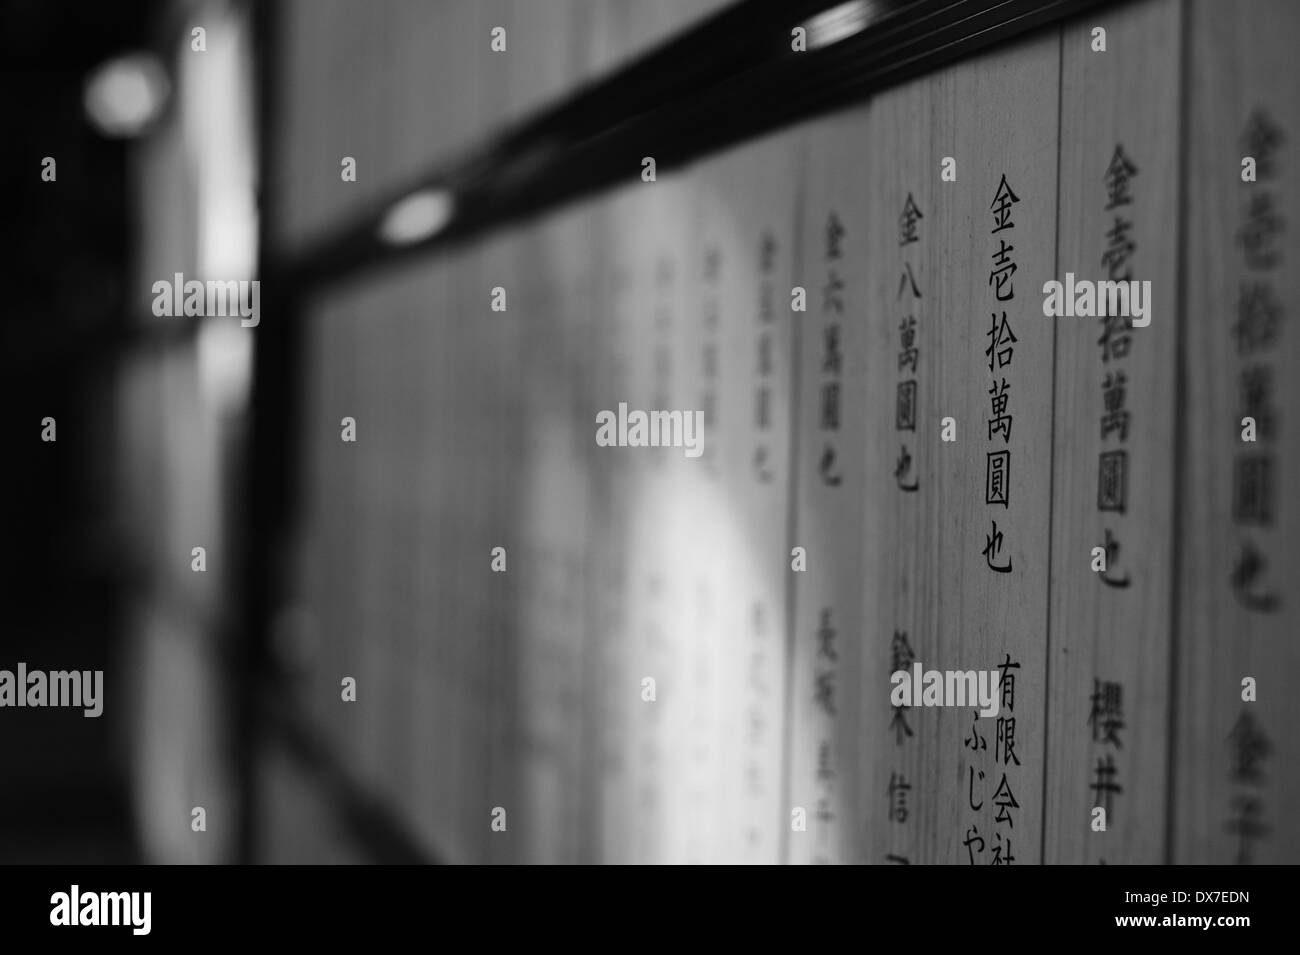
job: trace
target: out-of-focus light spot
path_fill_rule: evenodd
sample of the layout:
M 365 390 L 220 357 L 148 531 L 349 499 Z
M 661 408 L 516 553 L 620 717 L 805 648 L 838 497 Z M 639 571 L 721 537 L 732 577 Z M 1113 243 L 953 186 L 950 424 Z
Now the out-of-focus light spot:
M 378 232 L 380 239 L 389 244 L 399 246 L 412 244 L 431 237 L 443 229 L 452 218 L 454 207 L 452 196 L 444 190 L 430 189 L 418 192 L 404 198 L 391 207 L 382 220 Z
M 862 31 L 876 18 L 888 8 L 886 4 L 862 0 L 850 0 L 809 18 L 803 25 L 807 33 L 807 45 L 809 50 L 823 48 L 839 42 Z
M 157 58 L 147 53 L 137 53 L 112 59 L 100 65 L 87 78 L 84 89 L 83 102 L 88 117 L 97 130 L 107 137 L 124 138 L 138 136 L 161 112 L 169 93 L 169 84 L 165 70 Z
M 258 217 L 256 197 L 256 135 L 253 106 L 251 40 L 246 15 L 227 8 L 204 15 L 208 51 L 198 56 L 189 51 L 187 34 L 178 53 L 176 107 L 193 176 L 197 205 L 197 266 L 204 279 L 239 280 L 255 277 L 258 242 Z

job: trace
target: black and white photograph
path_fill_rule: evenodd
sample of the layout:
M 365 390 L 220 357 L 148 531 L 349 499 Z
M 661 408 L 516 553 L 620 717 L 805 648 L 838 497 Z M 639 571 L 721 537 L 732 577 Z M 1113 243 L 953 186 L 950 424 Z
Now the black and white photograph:
M 193 913 L 162 894 L 189 885 L 307 892 L 366 865 L 401 891 L 429 884 L 406 866 L 614 865 L 1050 866 L 1041 877 L 872 876 L 887 910 L 939 892 L 1081 914 L 1111 938 L 1170 926 L 1233 945 L 1253 919 L 1256 888 L 1287 877 L 1246 874 L 1300 863 L 1300 4 L 1294 0 L 3 0 L 3 637 L 0 637 L 0 879 L 29 884 L 0 908 L 6 921 L 78 940 L 197 937 Z

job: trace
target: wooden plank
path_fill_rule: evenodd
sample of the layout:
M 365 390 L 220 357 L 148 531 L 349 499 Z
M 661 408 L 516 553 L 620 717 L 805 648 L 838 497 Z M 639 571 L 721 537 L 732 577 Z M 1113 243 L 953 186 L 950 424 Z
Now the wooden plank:
M 631 663 L 637 686 L 632 730 L 624 744 L 632 750 L 635 783 L 633 860 L 639 862 L 681 862 L 684 857 L 684 780 L 681 773 L 681 724 L 690 672 L 685 665 L 689 619 L 686 613 L 691 577 L 683 559 L 686 549 L 683 530 L 691 515 L 683 507 L 685 457 L 681 449 L 669 447 L 625 447 L 609 452 L 629 456 L 635 507 L 630 517 L 630 624 L 633 633 Z M 690 409 L 687 362 L 692 249 L 690 234 L 691 181 L 663 175 L 657 182 L 635 185 L 639 216 L 621 225 L 632 235 L 633 277 L 633 341 L 638 344 L 627 390 L 628 411 Z M 654 680 L 654 700 L 643 697 L 641 688 L 647 678 Z
M 793 320 L 789 297 L 798 239 L 796 208 L 803 137 L 798 131 L 760 141 L 690 169 L 688 175 L 698 183 L 698 238 L 692 267 L 697 282 L 691 312 L 695 336 L 688 357 L 698 377 L 687 407 L 703 412 L 703 454 L 688 463 L 689 546 L 695 582 L 689 597 L 694 651 L 691 728 L 686 742 L 693 754 L 692 841 L 689 862 L 778 862 L 788 814 L 784 807 L 785 702 L 789 573 L 790 438 L 792 431 Z
M 846 843 L 855 826 L 857 757 L 866 747 L 854 729 L 862 688 L 856 679 L 862 642 L 862 517 L 866 418 L 875 385 L 869 388 L 867 374 L 868 324 L 866 254 L 871 215 L 864 183 L 870 180 L 877 159 L 866 138 L 865 110 L 820 122 L 808 135 L 799 242 L 800 265 L 793 283 L 806 291 L 806 312 L 795 313 L 798 369 L 795 423 L 794 532 L 785 556 L 794 580 L 789 747 L 791 790 L 784 820 L 790 862 L 847 862 Z M 806 571 L 793 564 L 805 557 Z
M 631 633 L 629 621 L 629 517 L 636 504 L 632 482 L 633 459 L 617 449 L 598 448 L 592 460 L 589 530 L 592 583 L 589 594 L 590 667 L 585 676 L 585 692 L 591 696 L 594 713 L 589 735 L 595 804 L 590 822 L 598 861 L 620 864 L 628 862 L 632 852 L 634 755 L 627 743 L 639 703 L 640 677 L 631 669 Z M 593 302 L 591 392 L 586 424 L 591 429 L 593 448 L 597 413 L 628 400 L 627 381 L 639 345 L 633 334 L 633 260 L 626 224 L 635 220 L 636 187 L 631 187 L 598 203 L 592 211 Z
M 1176 752 L 1174 756 L 1173 861 L 1180 863 L 1293 863 L 1300 854 L 1300 824 L 1291 810 L 1300 794 L 1300 740 L 1291 730 L 1300 717 L 1300 699 L 1279 683 L 1297 672 L 1300 510 L 1283 489 L 1294 486 L 1300 463 L 1300 417 L 1288 412 L 1300 396 L 1294 374 L 1300 351 L 1292 320 L 1300 301 L 1294 269 L 1300 194 L 1294 186 L 1300 119 L 1300 79 L 1292 63 L 1300 26 L 1300 7 L 1282 2 L 1258 3 L 1245 9 L 1195 1 L 1188 6 L 1189 30 L 1184 270 L 1185 394 L 1178 562 Z M 1256 181 L 1242 182 L 1244 156 L 1256 159 Z M 1256 418 L 1256 442 L 1244 442 L 1241 420 Z M 1245 678 L 1257 680 L 1257 702 L 1243 701 Z
M 1053 328 L 1042 320 L 1040 290 L 1055 268 L 1058 35 L 1014 43 L 912 86 L 886 94 L 871 105 L 869 142 L 891 162 L 872 177 L 874 224 L 866 260 L 873 285 L 866 375 L 876 386 L 867 425 L 868 470 L 865 539 L 870 552 L 883 558 L 863 574 L 866 642 L 862 680 L 872 713 L 868 738 L 885 739 L 863 778 L 868 861 L 998 864 L 1039 862 L 1041 845 Z M 888 708 L 889 674 L 914 660 L 926 670 L 1007 672 L 996 717 L 975 718 L 973 708 L 914 708 L 903 713 L 912 735 L 887 721 L 901 714 Z M 917 367 L 904 366 L 906 317 L 916 318 Z M 906 778 L 913 803 L 905 822 L 897 822 L 897 773 Z M 939 179 L 944 157 L 956 160 L 956 181 Z M 955 442 L 941 440 L 944 417 L 954 418 Z M 990 487 L 990 468 L 1002 466 L 1003 481 Z M 907 207 L 909 193 L 921 219 Z
M 1175 436 L 1175 363 L 1177 339 L 1177 239 L 1169 224 L 1178 220 L 1178 120 L 1170 105 L 1179 102 L 1181 5 L 1169 0 L 1113 8 L 1065 28 L 1063 40 L 1059 251 L 1057 281 L 1150 281 L 1157 311 L 1149 327 L 1133 327 L 1123 316 L 1043 318 L 1055 326 L 1056 360 L 1053 494 L 1046 857 L 1048 863 L 1158 863 L 1164 859 L 1169 702 Z M 1093 50 L 1093 27 L 1106 29 L 1106 51 Z M 1105 810 L 1105 832 L 1094 830 L 1094 807 Z M 1093 547 L 1103 547 L 1104 572 L 1094 558 Z

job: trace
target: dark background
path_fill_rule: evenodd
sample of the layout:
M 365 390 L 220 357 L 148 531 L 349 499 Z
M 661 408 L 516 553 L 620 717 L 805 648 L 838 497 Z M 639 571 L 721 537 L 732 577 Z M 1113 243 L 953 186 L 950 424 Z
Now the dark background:
M 111 669 L 120 629 L 120 597 L 133 577 L 126 539 L 113 508 L 114 440 L 113 357 L 127 339 L 122 291 L 133 231 L 127 192 L 125 145 L 100 136 L 82 117 L 82 90 L 87 72 L 104 58 L 147 40 L 156 5 L 150 2 L 100 4 L 7 0 L 0 4 L 0 53 L 5 89 L 3 146 L 0 150 L 6 211 L 2 254 L 7 290 L 0 331 L 0 383 L 13 456 L 0 472 L 0 495 L 5 623 L 0 666 L 12 670 L 20 659 L 34 669 Z M 86 719 L 78 709 L 7 710 L 0 724 L 5 781 L 0 787 L 0 861 L 133 861 L 137 854 L 127 808 L 122 707 L 107 706 L 99 719 Z M 57 182 L 41 181 L 41 160 L 48 155 L 57 158 Z M 40 442 L 40 420 L 55 417 L 58 441 Z

